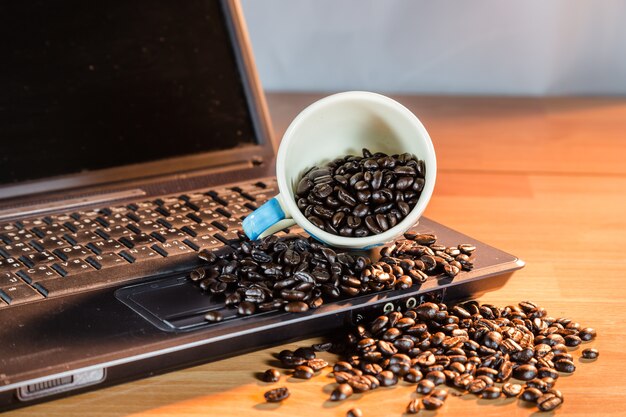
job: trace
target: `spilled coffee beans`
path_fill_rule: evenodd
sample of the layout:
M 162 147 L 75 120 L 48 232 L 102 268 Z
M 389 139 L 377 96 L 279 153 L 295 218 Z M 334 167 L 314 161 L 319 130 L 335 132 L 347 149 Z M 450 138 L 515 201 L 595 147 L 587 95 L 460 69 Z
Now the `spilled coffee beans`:
M 336 251 L 310 238 L 293 235 L 279 237 L 274 235 L 255 241 L 244 239 L 232 245 L 229 251 L 219 255 L 206 251 L 201 251 L 199 257 L 207 264 L 191 272 L 190 278 L 204 292 L 224 301 L 224 306 L 234 308 L 240 316 L 281 309 L 293 313 L 303 313 L 331 301 L 388 290 L 400 290 L 419 286 L 431 276 L 444 276 L 453 277 L 462 270 L 470 270 L 474 267 L 472 255 L 476 248 L 470 243 L 447 247 L 437 243 L 436 235 L 407 232 L 403 238 L 381 249 L 379 261 L 374 261 L 366 256 Z M 215 310 L 206 314 L 205 318 L 209 323 L 226 320 L 221 312 Z M 414 342 L 407 338 L 398 340 L 396 348 L 410 350 Z
M 483 399 L 492 400 L 507 396 L 535 404 L 540 411 L 552 411 L 564 402 L 562 393 L 554 388 L 561 372 L 575 372 L 575 367 L 571 355 L 561 342 L 566 336 L 579 335 L 582 331 L 579 324 L 568 319 L 550 317 L 545 309 L 529 301 L 503 307 L 469 301 L 456 304 L 425 302 L 403 313 L 395 311 L 376 317 L 367 324 L 362 324 L 346 330 L 337 340 L 325 344 L 325 350 L 340 353 L 340 360 L 333 365 L 333 376 L 337 384 L 330 396 L 330 401 L 343 401 L 355 392 L 364 393 L 383 387 L 394 386 L 401 379 L 416 386 L 416 392 L 423 397 L 411 400 L 406 409 L 407 414 L 417 414 L 421 409 L 432 410 L 441 408 L 448 397 L 448 391 L 437 387 L 445 384 Z M 311 357 L 314 351 L 300 348 L 295 351 L 285 350 L 277 355 L 285 367 L 300 369 L 303 363 L 314 361 Z M 583 351 L 583 358 L 594 358 L 598 356 L 597 349 L 589 348 Z M 428 239 L 422 235 L 418 238 L 426 244 Z M 597 335 L 585 329 L 592 339 Z

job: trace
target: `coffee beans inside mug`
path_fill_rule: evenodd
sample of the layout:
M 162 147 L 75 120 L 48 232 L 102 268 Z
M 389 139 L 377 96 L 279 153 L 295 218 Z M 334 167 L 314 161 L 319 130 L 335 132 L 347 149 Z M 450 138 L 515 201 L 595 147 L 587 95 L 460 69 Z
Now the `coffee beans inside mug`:
M 367 149 L 362 149 L 362 156 L 348 155 L 337 158 L 323 166 L 315 166 L 306 171 L 295 187 L 297 206 L 309 221 L 318 228 L 333 234 L 348 237 L 363 237 L 382 233 L 402 221 L 416 205 L 425 184 L 425 162 L 408 153 L 390 155 L 380 152 L 373 153 Z

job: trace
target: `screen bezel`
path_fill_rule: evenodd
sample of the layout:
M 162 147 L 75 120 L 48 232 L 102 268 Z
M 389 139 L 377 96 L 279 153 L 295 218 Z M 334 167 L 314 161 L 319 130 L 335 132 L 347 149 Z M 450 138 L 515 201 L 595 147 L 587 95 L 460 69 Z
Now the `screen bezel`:
M 242 164 L 253 166 L 252 161 L 267 161 L 273 159 L 275 152 L 270 118 L 263 92 L 256 70 L 243 14 L 239 0 L 220 0 L 239 70 L 241 74 L 244 90 L 250 111 L 255 135 L 255 143 L 227 150 L 203 152 L 185 156 L 166 159 L 60 176 L 0 185 L 0 201 L 23 196 L 48 192 L 99 185 L 115 182 L 121 182 L 146 178 L 220 167 L 231 165 L 241 168 Z

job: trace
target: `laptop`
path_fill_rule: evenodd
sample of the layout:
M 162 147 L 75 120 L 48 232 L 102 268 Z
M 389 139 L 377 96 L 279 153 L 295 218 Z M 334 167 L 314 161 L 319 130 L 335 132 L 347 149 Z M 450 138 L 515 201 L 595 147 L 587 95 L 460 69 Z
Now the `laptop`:
M 240 7 L 236 1 L 198 0 L 179 2 L 144 0 L 87 3 L 69 0 L 50 2 L 27 0 L 0 5 L 0 25 L 8 41 L 0 46 L 3 59 L 0 75 L 0 410 L 15 408 L 229 356 L 304 337 L 323 334 L 347 323 L 357 323 L 381 312 L 412 307 L 424 299 L 446 300 L 474 295 L 503 285 L 512 272 L 524 265 L 518 258 L 425 218 L 415 229 L 436 233 L 443 244 L 470 242 L 477 246 L 476 267 L 453 278 L 432 278 L 419 287 L 338 300 L 299 315 L 275 310 L 241 318 L 191 283 L 188 272 L 200 265 L 198 251 L 205 249 L 219 252 L 238 241 L 242 218 L 278 192 L 273 175 L 275 151 L 269 117 L 253 63 Z M 224 310 L 224 321 L 210 324 L 203 317 L 210 310 Z

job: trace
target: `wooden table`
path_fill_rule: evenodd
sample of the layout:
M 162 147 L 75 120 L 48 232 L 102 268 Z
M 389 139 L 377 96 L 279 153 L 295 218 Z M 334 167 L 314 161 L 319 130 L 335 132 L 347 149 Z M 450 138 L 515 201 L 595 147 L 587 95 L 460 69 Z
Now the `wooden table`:
M 528 262 L 526 267 L 514 275 L 503 289 L 484 295 L 482 301 L 504 305 L 527 299 L 543 304 L 552 316 L 566 316 L 598 329 L 599 338 L 586 346 L 597 346 L 601 355 L 595 363 L 576 362 L 577 370 L 572 376 L 559 378 L 557 386 L 565 395 L 565 403 L 555 414 L 585 416 L 626 415 L 626 125 L 626 99 L 592 98 L 568 99 L 419 97 L 395 96 L 423 120 L 435 144 L 439 166 L 437 185 L 426 216 L 516 255 Z M 282 346 L 7 413 L 6 416 L 269 416 L 343 416 L 350 407 L 359 406 L 366 416 L 402 416 L 415 387 L 404 384 L 367 393 L 336 404 L 326 401 L 333 384 L 326 372 L 308 382 L 285 377 L 281 381 L 293 394 L 282 405 L 265 404 L 262 393 L 270 386 L 255 379 L 255 373 L 269 368 L 272 353 L 284 348 L 310 345 L 314 340 Z M 514 400 L 487 401 L 468 395 L 449 398 L 438 414 L 448 416 L 529 416 L 537 411 Z M 322 95 L 303 94 L 270 94 L 269 102 L 278 138 L 295 114 Z

